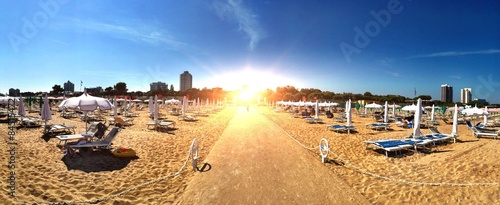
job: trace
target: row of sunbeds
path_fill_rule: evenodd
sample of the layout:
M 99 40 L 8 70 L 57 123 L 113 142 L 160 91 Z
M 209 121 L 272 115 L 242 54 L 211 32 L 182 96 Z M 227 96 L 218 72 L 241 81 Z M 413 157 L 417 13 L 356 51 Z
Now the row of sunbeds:
M 395 152 L 396 155 L 401 155 L 403 150 L 409 150 L 418 151 L 419 149 L 428 150 L 430 151 L 434 146 L 441 144 L 447 143 L 453 141 L 455 144 L 457 135 L 442 134 L 438 129 L 434 127 L 430 127 L 431 134 L 423 135 L 417 137 L 409 136 L 405 138 L 401 139 L 394 139 L 372 140 L 368 140 L 364 141 L 367 147 L 367 148 L 371 146 L 376 149 L 380 149 L 385 151 L 386 157 L 388 157 L 390 152 Z

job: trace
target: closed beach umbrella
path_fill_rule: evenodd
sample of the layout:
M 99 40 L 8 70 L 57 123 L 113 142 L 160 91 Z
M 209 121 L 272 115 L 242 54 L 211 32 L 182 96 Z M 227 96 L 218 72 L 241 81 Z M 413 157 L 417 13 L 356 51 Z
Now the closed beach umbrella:
M 182 116 L 185 116 L 186 115 L 186 111 L 188 104 L 187 100 L 188 101 L 186 96 L 183 97 L 182 106 Z
M 431 110 L 432 108 L 431 113 L 431 121 L 434 121 L 435 107 L 433 103 Z
M 125 99 L 122 105 L 123 110 L 124 112 L 128 111 L 127 106 L 128 108 L 128 103 L 126 99 Z
M 392 116 L 395 117 L 397 116 L 395 114 L 396 106 L 394 103 L 392 106 Z
M 154 114 L 154 118 L 155 124 L 158 120 L 159 110 L 158 102 L 158 98 L 157 95 L 155 95 L 155 99 L 153 100 L 155 100 L 154 107 L 154 112 L 153 116 Z
M 346 118 L 347 124 L 346 124 L 348 128 L 348 134 L 350 134 L 350 126 L 352 125 L 351 120 L 351 100 L 349 99 L 346 103 Z
M 444 115 L 446 113 L 447 107 L 446 106 L 442 106 L 441 111 L 442 114 Z
M 484 126 L 486 126 L 488 121 L 487 117 L 488 117 L 489 114 L 487 110 L 487 106 L 485 106 L 483 116 L 483 122 Z
M 18 111 L 18 115 L 23 116 L 25 116 L 26 112 L 25 111 L 23 99 L 22 97 L 19 98 Z
M 319 109 L 319 104 L 318 100 L 316 100 L 315 107 L 315 117 L 316 119 L 319 118 L 319 113 L 318 115 Z
M 113 101 L 113 103 L 114 109 L 113 107 L 114 117 L 117 117 L 117 104 L 116 95 Z
M 49 100 L 47 96 L 47 94 L 45 94 L 43 107 L 42 108 L 41 115 L 41 119 L 45 121 L 45 123 L 49 120 L 51 120 L 52 119 L 51 114 L 51 110 L 49 104 Z
M 199 113 L 201 106 L 201 102 L 200 98 L 197 98 L 198 103 L 197 104 L 197 109 Z
M 41 109 L 43 105 L 43 99 L 41 95 L 39 98 L 39 109 Z
M 388 103 L 386 100 L 385 104 L 384 113 L 384 123 L 388 123 Z
M 422 102 L 420 98 L 419 98 L 417 102 L 414 119 L 414 123 L 413 138 L 419 137 L 421 133 L 420 132 L 420 126 L 422 114 Z
M 154 110 L 153 97 L 151 96 L 149 97 L 148 106 L 148 112 L 151 114 L 153 114 Z
M 455 106 L 455 107 L 453 119 L 452 131 L 452 135 L 457 136 L 458 136 L 458 107 L 456 103 Z

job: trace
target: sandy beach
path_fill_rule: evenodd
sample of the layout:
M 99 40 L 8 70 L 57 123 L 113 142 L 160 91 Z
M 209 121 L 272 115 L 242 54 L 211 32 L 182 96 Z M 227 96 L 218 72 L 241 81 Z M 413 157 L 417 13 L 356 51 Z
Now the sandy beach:
M 139 116 L 134 118 L 134 124 L 122 130 L 114 141 L 112 148 L 133 148 L 137 153 L 137 158 L 116 158 L 107 151 L 84 152 L 74 157 L 62 154 L 58 147 L 59 139 L 43 137 L 43 128 L 16 128 L 16 197 L 8 196 L 8 177 L 11 170 L 7 166 L 10 154 L 4 150 L 8 147 L 7 123 L 0 123 L 0 132 L 3 139 L 0 143 L 3 151 L 0 159 L 3 165 L 0 173 L 5 179 L 1 181 L 2 191 L 0 198 L 6 204 L 28 204 L 94 202 L 101 204 L 186 204 L 187 193 L 199 192 L 202 196 L 204 190 L 190 184 L 200 184 L 207 175 L 222 176 L 216 173 L 232 172 L 236 165 L 221 166 L 224 143 L 237 143 L 239 135 L 233 135 L 240 129 L 246 129 L 245 124 L 260 123 L 264 117 L 268 126 L 276 126 L 273 132 L 258 132 L 262 142 L 261 152 L 276 148 L 274 144 L 264 143 L 274 136 L 294 153 L 272 156 L 276 159 L 300 163 L 304 167 L 315 167 L 314 176 L 333 178 L 331 183 L 316 184 L 318 189 L 333 192 L 343 186 L 346 193 L 359 196 L 359 200 L 374 204 L 449 204 L 453 203 L 468 204 L 496 204 L 500 202 L 500 175 L 497 171 L 500 165 L 496 158 L 500 153 L 498 148 L 500 140 L 474 137 L 465 125 L 459 125 L 459 135 L 457 143 L 438 145 L 428 153 L 404 152 L 403 157 L 395 157 L 393 152 L 388 158 L 382 152 L 366 148 L 363 141 L 371 139 L 400 138 L 409 135 L 413 130 L 394 126 L 392 131 L 377 131 L 364 127 L 373 119 L 353 116 L 353 122 L 358 132 L 349 134 L 336 133 L 326 129 L 325 124 L 337 124 L 323 115 L 324 124 L 310 124 L 285 112 L 274 112 L 270 107 L 253 107 L 249 110 L 254 116 L 248 119 L 260 122 L 241 121 L 241 114 L 247 112 L 244 108 L 230 106 L 193 122 L 180 121 L 174 116 L 167 115 L 168 119 L 174 120 L 176 129 L 167 133 L 147 129 L 146 123 L 151 121 L 146 111 L 139 111 Z M 282 201 L 277 191 L 268 196 L 257 187 L 251 187 L 251 191 L 205 201 L 199 198 L 196 204 L 236 202 L 242 194 L 257 194 L 271 204 L 274 196 L 277 203 L 294 203 L 293 199 Z M 182 168 L 190 149 L 190 145 L 194 138 L 199 138 L 199 164 L 206 162 L 212 164 L 212 170 L 205 172 L 193 171 L 190 160 L 178 175 L 172 176 Z M 316 148 L 323 137 L 331 144 L 327 163 L 322 164 L 318 149 L 305 149 L 289 137 L 294 138 L 308 148 Z M 54 113 L 53 119 L 47 123 L 62 123 L 75 125 L 77 134 L 85 130 L 85 124 L 79 118 L 65 119 Z M 259 174 L 271 178 L 273 173 L 283 173 L 278 169 L 258 168 Z M 294 186 L 295 191 L 309 193 L 307 197 L 327 197 L 324 193 L 305 192 L 301 186 Z M 282 181 L 302 180 L 300 173 L 288 173 Z M 437 127 L 442 133 L 451 133 L 451 126 L 441 122 Z M 265 180 L 265 187 L 276 185 L 283 186 L 281 181 Z M 226 160 L 243 161 L 245 156 L 236 154 L 234 160 L 226 156 Z M 230 191 L 235 184 L 229 182 L 220 187 Z M 255 126 L 244 132 L 240 136 L 250 136 L 251 129 L 260 130 Z M 313 204 L 324 202 L 319 200 L 309 202 Z M 250 172 L 249 177 L 259 178 Z M 250 180 L 241 186 L 254 183 Z M 240 150 L 244 151 L 246 146 L 241 146 Z M 421 130 L 425 133 L 431 133 L 425 129 Z M 160 112 L 168 113 L 165 108 Z M 233 136 L 229 139 L 229 131 Z

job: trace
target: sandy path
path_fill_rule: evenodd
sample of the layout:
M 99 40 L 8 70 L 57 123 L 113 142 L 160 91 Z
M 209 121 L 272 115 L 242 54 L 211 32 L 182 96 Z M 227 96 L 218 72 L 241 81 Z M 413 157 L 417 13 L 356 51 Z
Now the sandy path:
M 189 183 L 184 193 L 175 203 L 180 204 L 368 204 L 367 200 L 321 163 L 319 157 L 315 157 L 292 140 L 268 119 L 255 110 L 248 112 L 244 109 L 238 110 L 219 140 L 214 146 L 205 161 L 212 165 L 212 170 L 202 173 L 197 173 Z

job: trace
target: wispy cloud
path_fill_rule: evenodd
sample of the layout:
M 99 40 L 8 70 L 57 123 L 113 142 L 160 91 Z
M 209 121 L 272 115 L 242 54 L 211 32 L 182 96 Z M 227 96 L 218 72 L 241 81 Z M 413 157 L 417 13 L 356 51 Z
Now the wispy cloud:
M 58 40 L 50 38 L 46 38 L 47 40 L 60 44 L 67 46 L 70 45 L 68 43 Z
M 177 40 L 171 35 L 169 35 L 167 31 L 161 29 L 154 26 L 137 23 L 132 23 L 128 25 L 124 24 L 116 24 L 104 22 L 99 22 L 90 20 L 74 19 L 68 19 L 71 25 L 67 27 L 77 30 L 81 32 L 86 32 L 99 33 L 104 34 L 112 38 L 116 38 L 144 44 L 164 46 L 169 49 L 176 50 L 184 48 L 188 46 L 188 44 Z
M 386 58 L 384 59 L 378 60 L 378 64 L 385 67 L 392 67 L 392 63 L 394 62 L 394 59 L 390 58 Z
M 387 70 L 384 70 L 384 72 L 390 75 L 395 77 L 399 77 L 400 75 L 400 73 Z
M 455 51 L 441 52 L 428 54 L 411 56 L 406 58 L 412 59 L 410 58 L 423 58 L 442 57 L 447 57 L 458 56 L 469 55 L 488 54 L 496 54 L 500 53 L 500 50 L 496 49 L 488 49 L 490 50 L 471 51 L 465 51 L 467 52 L 459 51 Z
M 257 19 L 257 15 L 243 5 L 242 0 L 216 0 L 213 4 L 217 14 L 222 21 L 226 18 L 230 20 L 235 20 L 239 25 L 239 30 L 243 31 L 250 39 L 249 45 L 248 46 L 249 50 L 254 50 L 261 39 L 265 38 L 265 31 L 261 28 L 260 24 Z

